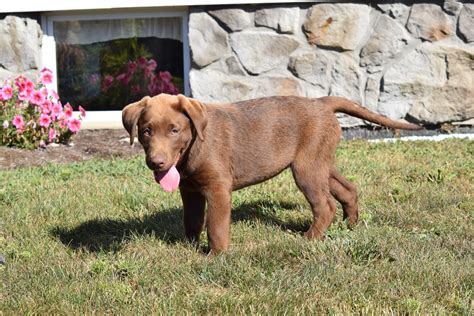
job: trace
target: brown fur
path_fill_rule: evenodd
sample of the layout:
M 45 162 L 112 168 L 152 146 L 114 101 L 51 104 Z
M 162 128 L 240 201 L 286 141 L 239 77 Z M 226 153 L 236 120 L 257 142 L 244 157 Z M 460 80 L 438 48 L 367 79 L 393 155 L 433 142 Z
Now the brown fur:
M 310 99 L 299 97 L 268 97 L 231 104 L 204 104 L 181 95 L 173 96 L 162 94 L 152 98 L 148 97 L 127 106 L 123 111 L 123 122 L 133 144 L 136 126 L 138 129 L 138 139 L 145 149 L 147 166 L 151 169 L 162 171 L 170 168 L 179 156 L 177 167 L 181 176 L 180 191 L 183 203 L 185 234 L 190 240 L 198 241 L 203 227 L 207 227 L 209 245 L 212 252 L 226 251 L 229 246 L 229 234 L 231 214 L 231 191 L 270 179 L 290 166 L 297 185 L 310 204 L 313 214 L 313 222 L 304 236 L 311 238 L 323 238 L 324 234 L 334 217 L 336 209 L 334 198 L 341 203 L 345 217 L 352 226 L 358 220 L 357 192 L 355 187 L 335 169 L 335 151 L 342 133 L 334 112 L 341 112 L 392 128 L 419 129 L 417 125 L 394 121 L 369 111 L 343 98 L 329 97 Z

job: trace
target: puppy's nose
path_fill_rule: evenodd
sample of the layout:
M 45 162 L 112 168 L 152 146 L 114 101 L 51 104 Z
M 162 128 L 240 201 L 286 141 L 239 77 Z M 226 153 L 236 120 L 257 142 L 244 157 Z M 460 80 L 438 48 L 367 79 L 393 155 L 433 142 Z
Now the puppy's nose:
M 150 167 L 155 170 L 158 169 L 162 169 L 165 165 L 165 157 L 160 155 L 156 155 L 152 157 L 151 158 L 149 161 Z
M 154 163 L 158 168 L 162 168 L 164 166 L 164 162 L 160 160 L 161 161 L 155 161 Z

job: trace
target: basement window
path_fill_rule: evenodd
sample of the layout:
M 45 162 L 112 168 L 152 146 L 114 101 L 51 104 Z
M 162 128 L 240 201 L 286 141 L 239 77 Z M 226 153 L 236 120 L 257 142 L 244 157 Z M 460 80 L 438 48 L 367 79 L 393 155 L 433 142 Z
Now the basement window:
M 187 94 L 188 90 L 189 53 L 187 42 L 187 12 L 157 12 L 153 13 L 134 13 L 78 15 L 52 15 L 46 17 L 47 37 L 44 42 L 43 54 L 46 66 L 56 72 L 57 89 L 61 99 L 76 105 L 81 105 L 94 117 L 94 112 L 101 113 L 102 120 L 107 120 L 111 115 L 117 118 L 123 107 L 148 95 L 152 96 L 161 93 L 176 94 L 180 93 Z

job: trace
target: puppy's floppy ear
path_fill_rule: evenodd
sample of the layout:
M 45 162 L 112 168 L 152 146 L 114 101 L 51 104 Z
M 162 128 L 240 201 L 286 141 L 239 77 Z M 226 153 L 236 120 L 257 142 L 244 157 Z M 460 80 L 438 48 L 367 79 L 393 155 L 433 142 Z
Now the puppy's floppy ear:
M 187 97 L 181 94 L 177 96 L 181 107 L 182 111 L 186 112 L 190 118 L 197 132 L 198 136 L 201 141 L 204 140 L 204 131 L 206 127 L 207 123 L 207 113 L 202 103 L 197 100 L 191 98 L 187 98 Z
M 140 101 L 132 103 L 126 106 L 122 111 L 122 122 L 124 127 L 130 135 L 130 145 L 132 145 L 134 141 L 135 137 L 138 120 L 142 111 L 146 107 L 147 103 L 150 98 L 149 96 L 144 96 Z

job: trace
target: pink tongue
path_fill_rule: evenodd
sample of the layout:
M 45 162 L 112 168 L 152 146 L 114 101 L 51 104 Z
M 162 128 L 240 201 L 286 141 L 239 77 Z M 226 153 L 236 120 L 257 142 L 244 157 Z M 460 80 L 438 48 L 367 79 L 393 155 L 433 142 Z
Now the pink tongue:
M 168 192 L 172 192 L 176 190 L 178 188 L 180 180 L 180 176 L 175 166 L 173 166 L 167 171 L 154 171 L 154 175 L 155 179 L 161 186 L 164 190 Z

